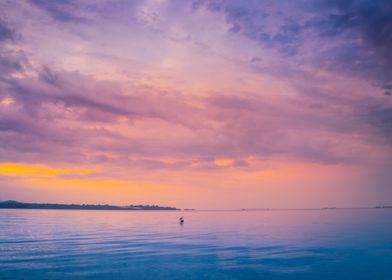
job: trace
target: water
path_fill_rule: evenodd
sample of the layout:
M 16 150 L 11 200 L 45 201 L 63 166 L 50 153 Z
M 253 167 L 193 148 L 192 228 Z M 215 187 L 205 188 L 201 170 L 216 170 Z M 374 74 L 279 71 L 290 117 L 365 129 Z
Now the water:
M 26 210 L 0 209 L 0 279 L 193 279 L 392 279 L 392 209 L 358 210 L 288 211 L 197 212 L 129 211 Z M 181 226 L 178 222 L 179 215 L 185 215 L 185 223 Z

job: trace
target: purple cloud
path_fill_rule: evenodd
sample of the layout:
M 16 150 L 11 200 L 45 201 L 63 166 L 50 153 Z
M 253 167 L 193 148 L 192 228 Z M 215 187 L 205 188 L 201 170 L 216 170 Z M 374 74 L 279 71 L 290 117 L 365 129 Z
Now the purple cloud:
M 79 5 L 75 2 L 32 1 L 37 13 L 45 12 L 48 21 L 61 27 L 55 28 L 48 27 L 48 43 L 55 37 L 65 45 L 62 49 L 40 49 L 28 33 L 38 34 L 39 29 L 14 22 L 21 29 L 15 29 L 5 20 L 0 21 L 0 99 L 13 98 L 13 105 L 0 107 L 0 140 L 3 160 L 16 160 L 34 162 L 58 162 L 120 165 L 151 170 L 173 170 L 197 168 L 208 170 L 225 169 L 214 165 L 214 159 L 227 158 L 232 160 L 231 168 L 252 169 L 248 157 L 254 157 L 262 161 L 282 157 L 325 164 L 341 164 L 368 163 L 386 158 L 377 158 L 380 150 L 389 151 L 391 101 L 387 94 L 374 97 L 377 90 L 390 91 L 390 64 L 378 64 L 380 57 L 389 61 L 385 50 L 390 42 L 379 34 L 372 37 L 369 32 L 384 23 L 388 31 L 389 18 L 380 7 L 390 8 L 388 3 L 371 5 L 354 2 L 346 5 L 308 5 L 302 0 L 295 5 L 288 1 L 278 6 L 269 2 L 201 1 L 175 6 L 148 6 L 142 1 L 128 5 L 127 2 L 86 3 Z M 177 8 L 191 17 L 202 16 L 215 23 L 220 20 L 219 14 L 225 15 L 220 42 L 212 35 L 195 49 L 195 42 L 203 41 L 196 35 L 205 27 L 192 24 L 178 26 L 173 22 L 163 24 L 165 28 L 153 28 L 163 18 L 179 17 L 177 21 L 184 21 Z M 198 61 L 208 55 L 220 62 L 216 67 L 216 78 L 237 84 L 233 77 L 245 73 L 237 80 L 245 82 L 223 92 L 221 82 L 216 82 L 209 88 L 211 80 L 204 76 Z M 126 21 L 126 17 L 116 20 L 116 12 L 123 9 L 132 11 L 132 20 Z M 357 82 L 374 85 L 371 94 L 359 87 L 345 86 Z M 103 35 L 101 29 L 106 25 L 122 32 Z M 368 5 L 374 8 L 369 17 L 382 18 L 373 22 L 362 9 Z M 226 41 L 234 44 L 227 49 L 216 51 L 215 44 L 223 48 Z M 70 25 L 80 27 L 80 33 L 88 36 L 76 36 Z M 275 62 L 271 64 L 264 52 L 272 51 Z M 185 58 L 196 58 L 186 63 L 176 57 L 179 53 Z M 87 25 L 79 19 L 84 15 L 93 20 Z M 128 53 L 138 52 L 135 60 L 129 59 Z M 143 24 L 134 18 L 147 15 Z M 356 42 L 360 35 L 366 39 L 364 44 Z M 239 66 L 226 75 L 233 63 Z M 253 79 L 256 84 L 248 87 L 246 83 Z M 344 72 L 345 84 L 338 79 Z M 362 76 L 367 73 L 373 74 L 366 79 Z M 79 67 L 87 70 L 75 70 L 75 64 Z M 373 24 L 367 30 L 366 23 Z M 278 91 L 279 86 L 288 88 Z M 106 59 L 93 60 L 100 56 Z M 341 69 L 338 75 L 333 72 Z

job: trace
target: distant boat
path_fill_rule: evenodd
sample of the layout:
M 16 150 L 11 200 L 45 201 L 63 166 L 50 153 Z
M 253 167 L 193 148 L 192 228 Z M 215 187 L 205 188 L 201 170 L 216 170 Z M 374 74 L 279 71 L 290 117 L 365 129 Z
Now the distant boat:
M 184 223 L 184 217 L 180 217 L 179 220 L 180 224 Z

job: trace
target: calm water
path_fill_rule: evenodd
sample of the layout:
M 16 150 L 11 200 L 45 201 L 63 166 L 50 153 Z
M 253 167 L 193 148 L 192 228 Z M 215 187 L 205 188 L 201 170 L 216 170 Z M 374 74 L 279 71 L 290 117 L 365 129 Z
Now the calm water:
M 12 210 L 2 209 L 0 213 L 0 279 L 193 279 L 392 279 L 392 209 L 370 210 L 284 211 L 248 212 L 204 212 L 108 211 L 42 210 Z M 185 223 L 182 227 L 177 221 L 182 213 L 185 217 Z

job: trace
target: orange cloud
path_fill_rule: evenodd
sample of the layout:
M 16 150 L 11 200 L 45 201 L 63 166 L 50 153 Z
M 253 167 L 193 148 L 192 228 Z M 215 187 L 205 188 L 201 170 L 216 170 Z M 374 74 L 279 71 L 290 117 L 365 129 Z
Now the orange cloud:
M 9 106 L 13 104 L 14 102 L 15 101 L 11 98 L 4 98 L 6 99 L 2 99 L 0 102 L 1 105 L 5 106 Z
M 214 161 L 214 164 L 218 166 L 229 166 L 233 164 L 233 160 L 229 159 L 218 159 Z
M 25 176 L 40 177 L 53 177 L 62 174 L 73 174 L 86 175 L 91 174 L 97 172 L 94 170 L 87 170 L 65 169 L 59 169 L 53 168 L 49 166 L 41 164 L 29 164 L 7 163 L 0 163 L 0 175 L 12 176 L 17 177 Z

